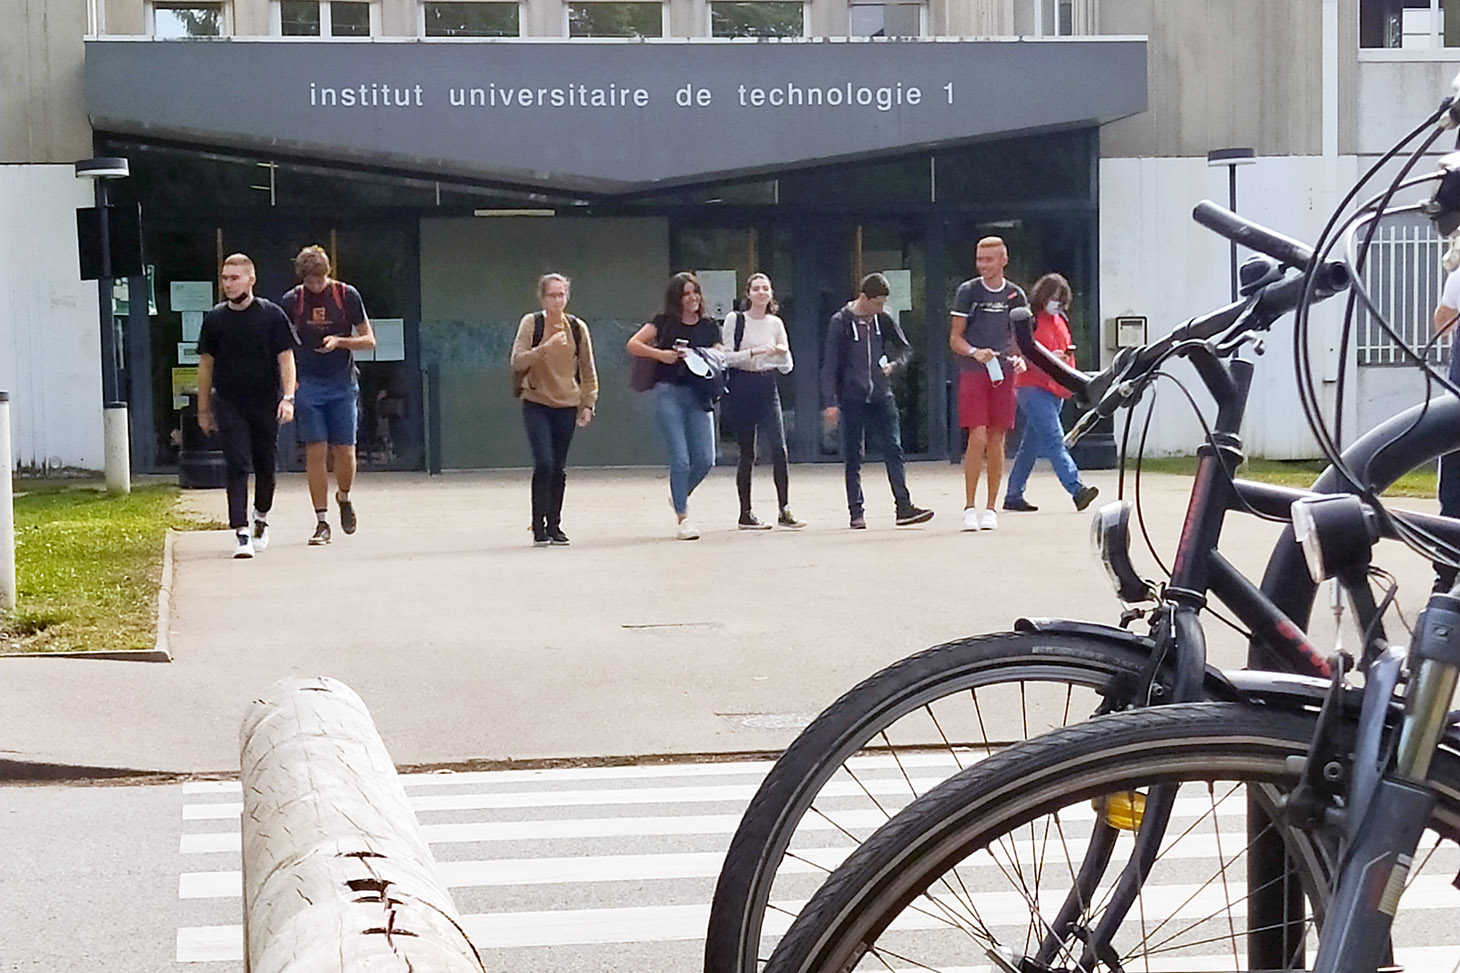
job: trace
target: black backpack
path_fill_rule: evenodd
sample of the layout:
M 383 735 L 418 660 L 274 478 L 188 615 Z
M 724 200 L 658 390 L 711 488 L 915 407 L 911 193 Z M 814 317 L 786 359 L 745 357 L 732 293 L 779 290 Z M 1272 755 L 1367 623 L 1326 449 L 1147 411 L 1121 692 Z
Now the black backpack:
M 574 315 L 565 314 L 570 326 L 569 329 L 573 337 L 575 357 L 575 371 L 581 367 L 581 350 L 583 322 Z M 530 347 L 535 348 L 541 343 L 545 328 L 545 312 L 539 311 L 533 314 L 533 332 Z M 512 374 L 512 388 L 514 397 L 521 397 L 523 389 L 523 381 L 527 371 L 513 369 Z

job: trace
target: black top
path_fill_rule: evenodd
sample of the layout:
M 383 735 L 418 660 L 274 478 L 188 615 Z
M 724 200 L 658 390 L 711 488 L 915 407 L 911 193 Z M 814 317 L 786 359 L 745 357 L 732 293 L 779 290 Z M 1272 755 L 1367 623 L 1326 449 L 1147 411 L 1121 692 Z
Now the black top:
M 1010 355 L 1017 354 L 1010 319 L 1010 310 L 1029 305 L 1021 287 L 1005 279 L 1002 289 L 991 291 L 980 278 L 973 278 L 962 283 L 956 291 L 951 311 L 953 315 L 965 317 L 964 338 L 973 348 L 989 348 L 999 353 L 1005 364 Z M 983 364 L 970 357 L 962 357 L 960 361 L 960 369 L 965 371 L 986 368 Z
M 244 310 L 234 310 L 225 303 L 218 304 L 204 316 L 197 344 L 197 353 L 213 357 L 213 387 L 222 398 L 239 407 L 273 409 L 281 397 L 278 355 L 293 348 L 294 342 L 288 318 L 278 306 L 265 299 L 256 297 Z
M 874 316 L 860 317 L 854 314 L 849 303 L 832 316 L 828 325 L 820 379 L 822 406 L 837 406 L 846 401 L 868 402 L 892 394 L 887 376 L 882 371 L 880 360 L 884 355 L 893 366 L 902 367 L 912 358 L 912 348 L 897 322 L 885 312 Z
M 721 343 L 720 324 L 711 318 L 702 318 L 693 325 L 684 324 L 678 315 L 671 317 L 660 313 L 651 323 L 655 326 L 657 334 L 653 346 L 661 348 L 672 348 L 677 340 L 685 339 L 690 347 L 711 347 Z M 678 361 L 673 364 L 656 363 L 656 383 L 663 382 L 693 386 L 699 380 L 689 372 L 683 361 Z
M 366 317 L 363 301 L 356 287 L 331 279 L 325 289 L 316 295 L 300 284 L 288 292 L 281 298 L 281 306 L 293 321 L 299 343 L 295 350 L 299 380 L 345 385 L 355 377 L 352 354 L 349 349 L 339 348 L 331 352 L 321 352 L 320 348 L 326 335 L 332 334 L 349 338 Z

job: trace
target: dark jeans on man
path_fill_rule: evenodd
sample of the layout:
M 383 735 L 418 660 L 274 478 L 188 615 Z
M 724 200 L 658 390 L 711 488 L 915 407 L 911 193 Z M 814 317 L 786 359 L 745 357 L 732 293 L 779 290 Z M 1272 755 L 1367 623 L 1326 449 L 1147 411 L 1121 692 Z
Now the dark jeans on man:
M 900 422 L 895 399 L 890 394 L 873 398 L 870 402 L 846 401 L 840 403 L 840 436 L 845 468 L 846 492 L 850 516 L 856 517 L 864 513 L 864 500 L 861 484 L 861 469 L 864 456 L 864 438 L 871 437 L 882 452 L 888 478 L 899 514 L 912 506 L 906 485 L 904 463 L 900 437 Z
M 577 409 L 573 407 L 552 407 L 524 400 L 523 413 L 525 426 L 534 461 L 531 492 L 532 508 L 532 528 L 535 532 L 559 530 L 566 480 L 566 460 L 576 427 Z
M 274 495 L 278 429 L 277 406 L 237 406 L 215 393 L 210 403 L 217 428 L 217 441 L 224 455 L 226 475 L 226 488 L 230 528 L 237 530 L 248 527 L 248 477 L 251 472 L 255 478 L 254 508 L 261 514 L 267 514 L 271 508 Z
M 780 399 L 773 375 L 766 373 L 745 373 L 749 382 L 769 381 L 770 385 L 768 395 L 755 398 L 754 414 L 741 418 L 735 433 L 739 454 L 736 481 L 742 515 L 751 512 L 751 491 L 752 471 L 756 457 L 757 433 L 763 447 L 770 453 L 779 509 L 788 507 L 788 460 Z M 737 372 L 737 382 L 743 379 Z
M 1439 462 L 1438 496 L 1441 516 L 1460 518 L 1460 451 L 1441 456 Z M 1456 580 L 1458 569 L 1435 561 L 1434 566 L 1436 578 L 1433 590 L 1449 592 Z M 1453 356 L 1449 370 L 1449 379 L 1455 383 L 1460 383 L 1460 356 Z

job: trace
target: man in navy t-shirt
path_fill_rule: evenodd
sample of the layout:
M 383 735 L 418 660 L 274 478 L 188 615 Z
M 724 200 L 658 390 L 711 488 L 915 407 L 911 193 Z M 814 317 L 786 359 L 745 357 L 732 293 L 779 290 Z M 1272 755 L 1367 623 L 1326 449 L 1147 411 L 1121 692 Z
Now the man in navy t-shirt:
M 302 282 L 283 296 L 280 303 L 292 321 L 298 343 L 295 350 L 299 384 L 297 399 L 297 431 L 305 445 L 307 478 L 317 522 L 310 545 L 329 544 L 327 452 L 332 455 L 342 530 L 349 535 L 356 530 L 356 515 L 349 495 L 356 469 L 356 443 L 359 391 L 352 351 L 373 349 L 376 342 L 358 290 L 330 277 L 330 258 L 320 246 L 307 246 L 295 257 L 295 269 Z

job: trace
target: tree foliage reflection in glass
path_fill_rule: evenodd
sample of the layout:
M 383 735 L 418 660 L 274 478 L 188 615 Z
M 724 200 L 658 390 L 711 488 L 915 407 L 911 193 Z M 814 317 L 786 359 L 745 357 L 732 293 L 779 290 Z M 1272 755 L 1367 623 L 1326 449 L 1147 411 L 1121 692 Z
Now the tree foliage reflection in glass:
M 424 4 L 425 35 L 429 37 L 486 37 L 519 36 L 519 15 L 518 4 L 510 2 L 433 2 Z
M 662 8 L 660 2 L 577 2 L 569 5 L 569 37 L 661 37 L 663 33 Z
M 803 37 L 804 6 L 800 0 L 714 0 L 711 4 L 711 33 L 716 37 Z

